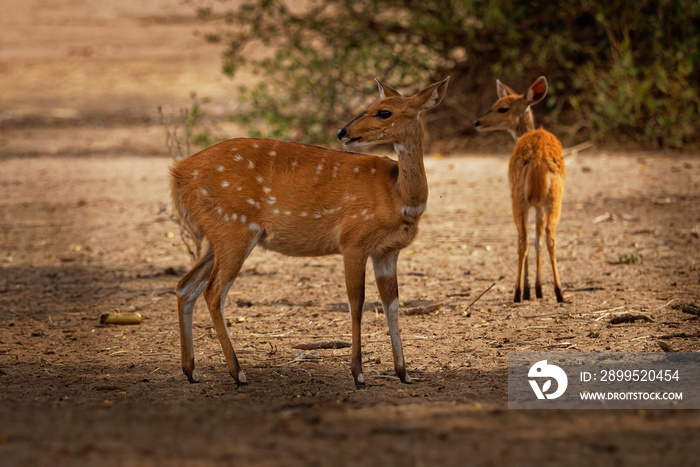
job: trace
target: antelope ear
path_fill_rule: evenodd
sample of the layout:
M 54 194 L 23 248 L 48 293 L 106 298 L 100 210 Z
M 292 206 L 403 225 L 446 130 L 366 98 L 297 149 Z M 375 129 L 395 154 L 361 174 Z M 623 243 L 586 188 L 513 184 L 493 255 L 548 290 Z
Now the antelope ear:
M 411 98 L 413 106 L 419 112 L 432 109 L 441 103 L 446 93 L 450 76 L 437 83 L 435 83 L 427 87 L 412 97 Z
M 541 76 L 531 85 L 526 94 L 526 101 L 529 106 L 533 105 L 541 101 L 547 95 L 548 85 L 545 76 Z
M 379 79 L 375 78 L 378 86 L 379 94 L 381 99 L 388 97 L 402 97 L 400 93 L 394 89 L 380 82 Z
M 501 82 L 497 78 L 496 86 L 497 84 L 497 94 L 500 99 L 509 95 L 516 95 L 517 93 L 515 92 L 509 87 Z

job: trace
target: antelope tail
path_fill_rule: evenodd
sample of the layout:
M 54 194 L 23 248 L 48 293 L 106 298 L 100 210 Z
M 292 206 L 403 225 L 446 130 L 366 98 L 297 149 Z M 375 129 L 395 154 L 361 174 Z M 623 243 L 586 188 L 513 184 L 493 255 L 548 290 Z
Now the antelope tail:
M 192 220 L 187 210 L 183 201 L 183 186 L 180 180 L 179 174 L 174 166 L 171 170 L 171 197 L 174 209 L 177 213 L 183 225 L 191 235 L 193 240 L 198 243 L 203 239 L 203 235 Z
M 525 185 L 524 190 L 525 198 L 529 204 L 536 205 L 540 205 L 546 198 L 551 185 L 550 172 L 544 164 L 531 163 L 528 167 L 525 179 Z

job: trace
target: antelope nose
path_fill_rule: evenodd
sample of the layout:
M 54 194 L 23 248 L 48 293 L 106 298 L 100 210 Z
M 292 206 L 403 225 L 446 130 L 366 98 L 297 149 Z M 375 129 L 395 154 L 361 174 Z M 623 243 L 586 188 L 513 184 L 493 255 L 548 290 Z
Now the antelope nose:
M 474 125 L 477 129 L 480 125 L 481 127 L 481 124 L 479 120 L 476 120 L 474 123 Z
M 339 140 L 341 140 L 346 136 L 347 132 L 345 128 L 343 128 L 337 131 L 337 136 Z

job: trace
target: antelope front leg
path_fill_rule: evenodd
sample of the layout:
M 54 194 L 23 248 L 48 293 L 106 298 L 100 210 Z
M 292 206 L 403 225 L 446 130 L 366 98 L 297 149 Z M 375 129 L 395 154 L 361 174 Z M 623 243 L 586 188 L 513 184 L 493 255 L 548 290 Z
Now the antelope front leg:
M 399 317 L 399 307 L 397 275 L 397 267 L 398 251 L 388 256 L 378 258 L 374 257 L 372 259 L 377 286 L 381 299 L 384 313 L 387 319 L 392 346 L 392 350 L 395 370 L 401 382 L 408 384 L 412 382 L 411 378 L 407 375 L 398 321 Z
M 362 369 L 361 334 L 361 324 L 363 308 L 365 296 L 365 268 L 367 260 L 367 256 L 359 253 L 355 253 L 344 251 L 344 262 L 346 285 L 349 302 L 349 306 L 352 322 L 351 371 L 357 388 L 365 388 L 365 381 Z

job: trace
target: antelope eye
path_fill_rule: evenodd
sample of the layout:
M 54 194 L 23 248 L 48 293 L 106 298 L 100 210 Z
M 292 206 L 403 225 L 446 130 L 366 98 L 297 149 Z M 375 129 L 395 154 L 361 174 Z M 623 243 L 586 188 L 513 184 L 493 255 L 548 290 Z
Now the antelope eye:
M 510 109 L 506 107 L 502 107 L 497 110 L 498 113 L 504 113 L 508 111 Z
M 388 119 L 392 114 L 390 111 L 386 110 L 381 110 L 377 112 L 376 116 L 382 119 Z

